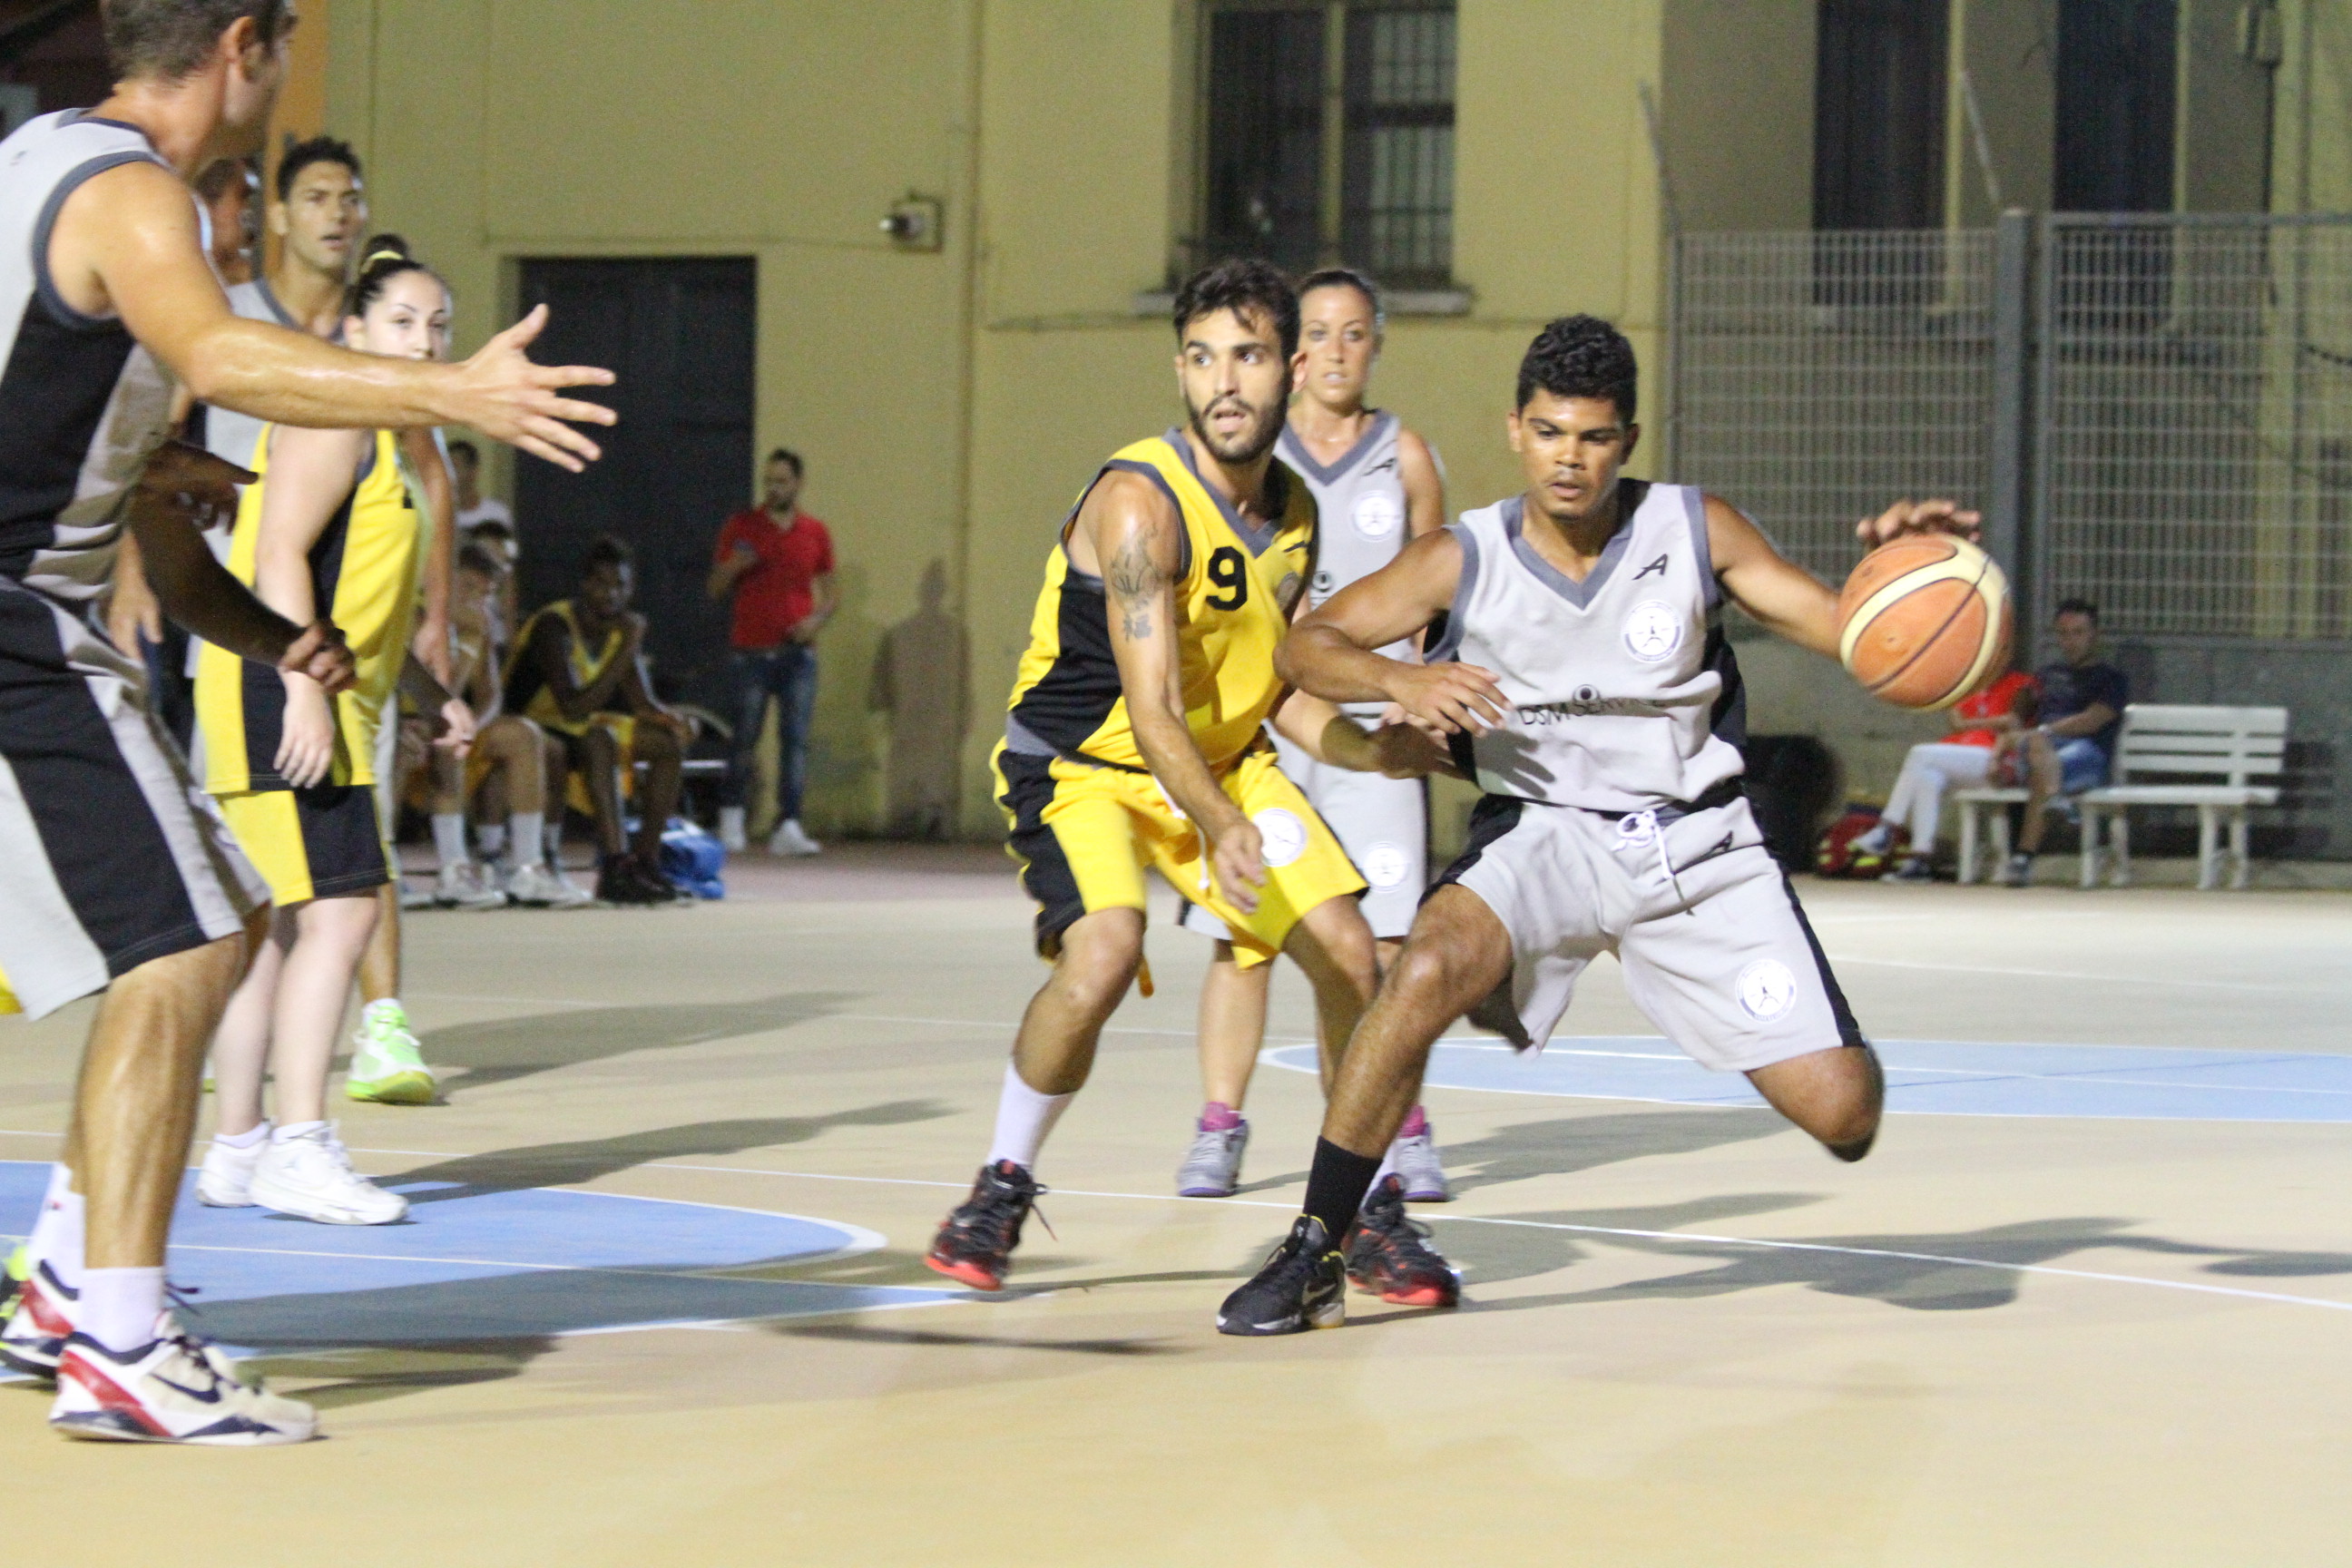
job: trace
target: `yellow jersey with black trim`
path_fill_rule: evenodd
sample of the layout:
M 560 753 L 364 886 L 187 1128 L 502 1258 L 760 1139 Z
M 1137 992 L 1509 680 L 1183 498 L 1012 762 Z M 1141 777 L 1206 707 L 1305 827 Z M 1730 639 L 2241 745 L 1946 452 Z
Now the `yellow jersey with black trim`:
M 1154 481 L 1177 509 L 1184 532 L 1175 592 L 1183 701 L 1192 737 L 1213 770 L 1222 771 L 1251 747 L 1283 692 L 1272 660 L 1288 628 L 1288 614 L 1310 574 L 1318 515 L 1308 486 L 1277 460 L 1268 470 L 1270 525 L 1256 528 L 1201 479 L 1181 428 L 1118 450 L 1081 493 L 1052 552 L 1009 703 L 1007 750 L 1144 772 L 1112 651 L 1103 580 L 1071 565 L 1067 532 L 1093 486 L 1112 470 L 1138 473 Z
M 530 652 L 540 627 L 550 620 L 562 623 L 570 632 L 568 659 L 574 686 L 583 689 L 597 683 L 624 651 L 627 641 L 625 626 L 616 623 L 595 647 L 583 628 L 572 600 L 559 600 L 545 605 L 527 618 L 514 643 L 503 674 L 504 708 L 551 730 L 573 735 L 586 734 L 593 720 L 568 718 Z
M 409 651 L 417 605 L 427 515 L 393 432 L 376 431 L 352 489 L 308 552 L 314 607 L 341 632 L 355 658 L 355 684 L 334 699 L 339 740 L 328 784 L 373 785 L 376 737 Z M 196 700 L 205 742 L 207 791 L 219 795 L 290 787 L 276 769 L 286 694 L 280 672 L 206 643 L 199 654 Z M 260 478 L 241 495 L 227 564 L 230 573 L 249 587 L 256 584 L 258 538 L 274 426 L 267 426 L 249 464 Z

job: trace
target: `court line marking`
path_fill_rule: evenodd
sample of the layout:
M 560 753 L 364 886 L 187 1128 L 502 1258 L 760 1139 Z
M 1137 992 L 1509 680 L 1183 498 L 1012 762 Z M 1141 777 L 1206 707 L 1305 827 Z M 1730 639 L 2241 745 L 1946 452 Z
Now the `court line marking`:
M 1437 1213 L 1416 1210 L 1418 1219 L 1629 1237 L 1693 1245 L 1718 1245 L 1873 1258 L 2129 1285 L 2350 1312 L 2352 1302 L 2188 1281 L 1953 1256 L 1704 1233 L 1669 1232 Z M 650 1162 L 635 1168 L 965 1190 L 965 1183 Z M 1297 1212 L 1293 1204 L 1234 1198 L 1217 1199 L 1057 1187 L 1047 1189 L 1052 1195 L 1166 1204 L 1211 1205 Z M 354 1149 L 356 1152 L 416 1155 L 451 1159 L 475 1157 L 437 1151 Z M 660 1276 L 643 1270 L 591 1268 L 587 1266 L 516 1265 L 520 1268 L 572 1268 Z M 61 1137 L 58 1134 L 0 1130 L 0 1136 Z M 918 1289 L 924 1288 L 876 1286 L 856 1289 Z M 328 1258 L 361 1255 L 318 1254 Z
M 1875 958 L 1846 953 L 1831 954 L 1832 963 L 1927 971 L 2068 980 L 2116 985 L 2148 985 L 2259 992 L 2277 992 L 2342 996 L 2346 994 L 2346 986 L 2306 986 L 2188 979 L 2158 975 L 2130 976 L 2057 970 Z

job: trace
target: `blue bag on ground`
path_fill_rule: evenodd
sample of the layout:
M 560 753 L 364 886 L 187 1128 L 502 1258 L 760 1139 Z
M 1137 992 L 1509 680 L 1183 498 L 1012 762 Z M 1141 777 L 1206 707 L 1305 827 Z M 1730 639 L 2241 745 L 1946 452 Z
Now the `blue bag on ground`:
M 698 825 L 683 817 L 671 817 L 661 837 L 660 866 L 663 874 L 674 884 L 705 900 L 717 900 L 726 896 L 722 877 L 726 853 L 719 840 Z

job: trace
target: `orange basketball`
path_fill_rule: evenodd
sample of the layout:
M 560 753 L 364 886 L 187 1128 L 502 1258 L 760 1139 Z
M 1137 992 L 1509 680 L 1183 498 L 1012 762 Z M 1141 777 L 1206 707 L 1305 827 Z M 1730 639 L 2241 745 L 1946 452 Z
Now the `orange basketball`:
M 1842 663 L 1871 694 L 1893 705 L 1913 710 L 1941 710 L 1977 692 L 2008 667 L 2013 618 L 2005 574 L 1981 549 L 1955 536 L 1933 534 L 1902 538 L 1872 551 L 1850 575 L 1839 600 Z

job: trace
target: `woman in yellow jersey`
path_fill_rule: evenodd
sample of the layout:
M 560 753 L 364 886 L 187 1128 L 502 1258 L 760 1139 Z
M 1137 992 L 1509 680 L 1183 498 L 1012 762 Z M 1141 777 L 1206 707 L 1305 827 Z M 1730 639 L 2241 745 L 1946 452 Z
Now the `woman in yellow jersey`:
M 197 704 L 206 748 L 206 780 L 244 849 L 268 882 L 278 909 L 272 933 L 224 1016 L 214 1047 L 221 1125 L 206 1153 L 197 1194 L 215 1206 L 259 1205 L 331 1224 L 385 1224 L 404 1215 L 407 1203 L 356 1173 L 323 1112 L 335 1036 L 362 956 L 379 918 L 377 891 L 391 877 L 373 795 L 377 734 L 401 689 L 445 726 L 440 743 L 461 751 L 472 735 L 472 716 L 409 653 L 421 559 L 421 506 L 394 432 L 269 426 L 258 443 L 234 532 L 229 566 L 269 606 L 308 621 L 323 616 L 343 630 L 359 665 L 354 688 L 331 700 L 314 681 L 245 662 L 207 644 L 199 665 Z M 389 237 L 375 241 L 347 300 L 344 342 L 356 351 L 429 360 L 446 353 L 450 301 L 444 283 Z M 263 1120 L 264 1068 L 275 1069 L 278 1124 Z

